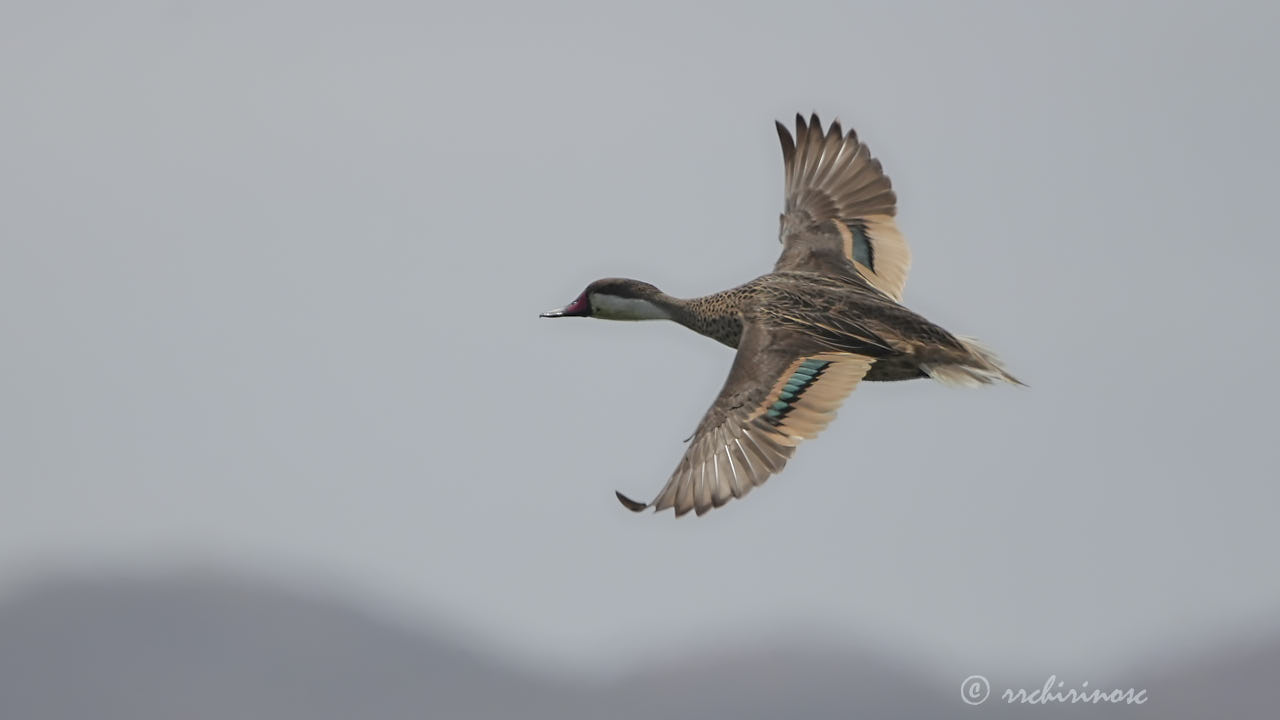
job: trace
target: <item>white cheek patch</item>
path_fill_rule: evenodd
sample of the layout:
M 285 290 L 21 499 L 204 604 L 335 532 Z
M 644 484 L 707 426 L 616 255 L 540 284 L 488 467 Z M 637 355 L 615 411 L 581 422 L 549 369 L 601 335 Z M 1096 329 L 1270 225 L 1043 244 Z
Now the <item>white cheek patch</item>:
M 594 316 L 599 318 L 617 320 L 644 320 L 669 319 L 669 315 L 663 310 L 649 301 L 635 298 L 625 298 L 612 295 L 600 294 L 591 294 L 590 301 Z

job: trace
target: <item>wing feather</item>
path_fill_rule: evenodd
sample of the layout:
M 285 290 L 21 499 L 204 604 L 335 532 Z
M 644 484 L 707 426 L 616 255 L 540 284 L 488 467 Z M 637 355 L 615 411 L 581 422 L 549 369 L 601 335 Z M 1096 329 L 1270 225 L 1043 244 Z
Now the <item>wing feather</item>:
M 896 224 L 896 195 L 880 163 L 852 129 L 845 134 L 837 120 L 825 133 L 816 114 L 807 121 L 797 114 L 794 140 L 785 126 L 777 124 L 784 160 L 786 184 L 784 213 L 780 225 L 780 239 L 785 247 L 774 269 L 819 271 L 840 275 L 857 274 L 895 300 L 900 302 L 910 264 L 910 248 Z
M 630 510 L 673 508 L 678 516 L 693 510 L 699 515 L 745 495 L 772 475 L 781 471 L 799 443 L 815 437 L 835 418 L 838 407 L 870 368 L 874 358 L 863 355 L 828 350 L 812 344 L 798 333 L 751 324 L 745 329 L 739 351 L 724 387 L 702 420 L 676 470 L 651 502 L 643 505 L 619 494 L 619 498 Z

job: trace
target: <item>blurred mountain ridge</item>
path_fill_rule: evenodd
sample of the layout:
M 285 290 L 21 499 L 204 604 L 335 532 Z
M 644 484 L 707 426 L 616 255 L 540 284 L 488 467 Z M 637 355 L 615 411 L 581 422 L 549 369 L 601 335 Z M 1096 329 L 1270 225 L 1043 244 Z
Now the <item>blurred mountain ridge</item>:
M 333 598 L 234 574 L 184 572 L 114 578 L 100 576 L 53 579 L 12 595 L 0 605 L 0 718 L 7 720 L 122 720 L 270 718 L 277 720 L 472 718 L 769 718 L 1134 717 L 1187 718 L 1223 715 L 1238 718 L 1275 717 L 1269 694 L 1280 673 L 1280 637 L 1210 649 L 1187 658 L 1168 658 L 1144 686 L 1151 700 L 1143 706 L 1069 705 L 1009 706 L 999 700 L 999 684 L 980 709 L 965 705 L 960 698 L 959 683 L 882 651 L 803 639 L 790 640 L 745 634 L 741 644 L 705 648 L 634 669 L 615 679 L 576 677 L 516 665 L 469 646 L 456 633 L 404 626 Z

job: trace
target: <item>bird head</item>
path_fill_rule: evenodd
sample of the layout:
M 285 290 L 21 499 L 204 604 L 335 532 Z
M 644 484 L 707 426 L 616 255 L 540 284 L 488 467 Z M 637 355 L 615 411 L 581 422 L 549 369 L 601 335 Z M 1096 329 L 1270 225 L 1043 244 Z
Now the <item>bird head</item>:
M 665 296 L 657 287 L 641 281 L 622 278 L 605 278 L 593 282 L 572 302 L 562 308 L 542 313 L 540 317 L 573 317 L 578 316 L 620 320 L 669 319 L 670 315 L 662 303 Z

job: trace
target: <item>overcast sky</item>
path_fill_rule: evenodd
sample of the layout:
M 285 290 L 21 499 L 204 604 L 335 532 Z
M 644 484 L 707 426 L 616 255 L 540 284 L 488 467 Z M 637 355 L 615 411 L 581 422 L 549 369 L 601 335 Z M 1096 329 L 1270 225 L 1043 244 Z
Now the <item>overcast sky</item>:
M 1099 670 L 1162 650 L 1280 628 L 1277 489 L 1276 170 L 1280 163 L 1276 5 L 1215 3 L 650 3 L 653 9 L 607 10 L 600 5 L 391 3 L 5 3 L 0 22 L 0 595 L 58 573 L 212 564 L 332 589 L 416 622 L 457 621 L 476 642 L 567 667 L 610 667 L 729 635 L 757 636 L 809 627 L 979 672 L 1008 667 Z M 891 175 L 915 258 L 905 303 L 954 332 L 982 337 L 1030 387 L 954 390 L 926 381 L 861 386 L 831 428 L 762 489 L 703 518 L 631 515 L 612 491 L 648 498 L 664 483 L 731 363 L 732 351 L 674 325 L 538 319 L 598 276 L 640 277 L 682 297 L 720 291 L 768 271 L 776 257 L 783 168 L 772 121 L 815 110 L 857 128 Z

